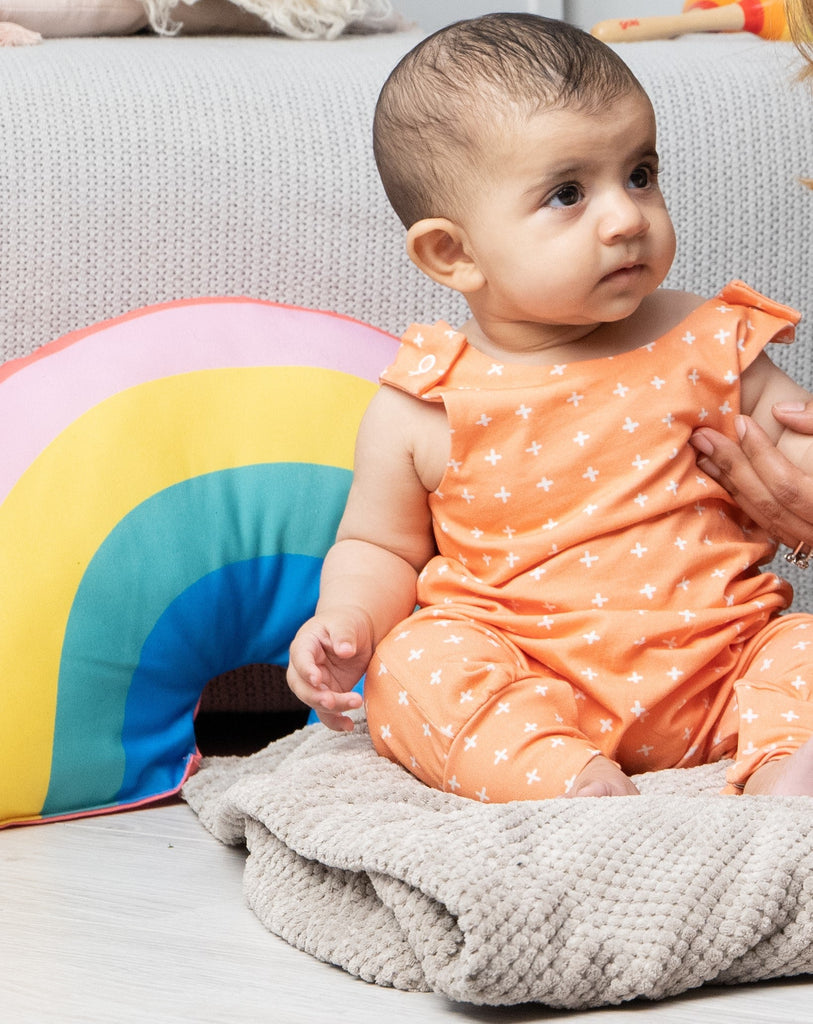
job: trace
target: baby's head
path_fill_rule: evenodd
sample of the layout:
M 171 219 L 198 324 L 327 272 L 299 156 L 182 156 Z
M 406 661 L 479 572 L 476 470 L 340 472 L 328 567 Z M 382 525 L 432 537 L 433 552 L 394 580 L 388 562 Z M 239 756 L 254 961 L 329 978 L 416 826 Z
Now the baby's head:
M 499 13 L 453 24 L 426 38 L 400 61 L 383 87 L 376 108 L 373 135 L 375 157 L 387 196 L 406 228 L 427 217 L 458 217 L 469 191 L 493 172 L 490 157 L 501 131 L 542 110 L 570 108 L 589 113 L 599 112 L 621 96 L 644 91 L 628 67 L 609 47 L 568 23 L 526 14 Z

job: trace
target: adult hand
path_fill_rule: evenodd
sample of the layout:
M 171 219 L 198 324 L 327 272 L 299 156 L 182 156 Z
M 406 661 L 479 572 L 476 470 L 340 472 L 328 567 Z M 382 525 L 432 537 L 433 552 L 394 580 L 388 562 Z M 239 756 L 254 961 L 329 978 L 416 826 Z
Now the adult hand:
M 728 491 L 746 513 L 779 541 L 794 549 L 802 542 L 806 547 L 813 547 L 813 479 L 797 468 L 779 452 L 766 433 L 750 417 L 738 416 L 735 422 L 739 443 L 710 428 L 700 428 L 692 435 L 691 442 L 699 453 L 698 466 Z M 778 422 L 801 434 L 813 435 L 813 400 L 806 403 L 787 403 L 774 406 L 773 413 Z

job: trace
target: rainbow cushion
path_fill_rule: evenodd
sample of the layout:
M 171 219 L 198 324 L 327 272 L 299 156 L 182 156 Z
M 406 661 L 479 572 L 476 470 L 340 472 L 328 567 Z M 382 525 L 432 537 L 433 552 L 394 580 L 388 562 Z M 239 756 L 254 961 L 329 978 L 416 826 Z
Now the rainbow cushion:
M 398 342 L 388 334 L 345 317 L 244 299 L 203 299 L 151 307 L 70 335 L 0 370 L 0 826 L 93 813 L 148 802 L 177 791 L 198 762 L 193 720 L 206 681 L 232 668 L 254 663 L 286 664 L 290 638 L 315 606 L 321 562 L 335 535 L 349 485 L 356 430 L 381 370 L 393 358 Z

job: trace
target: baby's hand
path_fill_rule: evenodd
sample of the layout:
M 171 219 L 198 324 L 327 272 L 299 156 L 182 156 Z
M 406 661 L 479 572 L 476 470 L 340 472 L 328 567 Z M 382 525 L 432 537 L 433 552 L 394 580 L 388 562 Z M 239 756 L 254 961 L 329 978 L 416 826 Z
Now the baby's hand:
M 320 612 L 303 625 L 292 642 L 287 677 L 288 685 L 296 696 L 314 710 L 322 723 L 335 731 L 352 731 L 353 723 L 346 713 L 361 706 L 363 698 L 352 690 L 366 670 L 372 654 L 372 627 L 368 617 L 358 609 Z

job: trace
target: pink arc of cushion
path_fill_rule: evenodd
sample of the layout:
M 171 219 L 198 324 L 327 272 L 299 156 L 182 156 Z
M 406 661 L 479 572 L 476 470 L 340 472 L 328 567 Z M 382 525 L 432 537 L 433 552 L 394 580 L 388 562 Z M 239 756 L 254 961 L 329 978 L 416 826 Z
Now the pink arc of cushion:
M 0 504 L 35 458 L 78 417 L 101 402 L 126 389 L 164 377 L 209 369 L 261 366 L 311 366 L 340 371 L 375 381 L 391 357 L 395 340 L 389 333 L 340 314 L 238 297 L 191 299 L 147 307 L 66 335 L 31 354 L 0 367 L 0 430 L 4 451 L 0 466 Z

